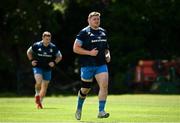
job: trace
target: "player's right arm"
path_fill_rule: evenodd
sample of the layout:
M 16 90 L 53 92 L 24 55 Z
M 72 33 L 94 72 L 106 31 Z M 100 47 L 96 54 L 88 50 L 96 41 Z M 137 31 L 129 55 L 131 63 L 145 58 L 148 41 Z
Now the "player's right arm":
M 91 50 L 87 50 L 81 47 L 82 45 L 79 41 L 75 40 L 73 47 L 74 54 L 75 53 L 82 55 L 86 55 L 95 56 L 98 54 L 98 50 L 95 48 Z
M 32 48 L 32 46 L 30 46 L 27 51 L 27 56 L 30 61 L 33 60 L 32 51 L 33 53 Z
M 30 46 L 27 51 L 27 56 L 28 58 L 31 62 L 32 66 L 36 66 L 37 64 L 37 60 L 34 60 L 33 57 L 33 53 L 32 46 Z

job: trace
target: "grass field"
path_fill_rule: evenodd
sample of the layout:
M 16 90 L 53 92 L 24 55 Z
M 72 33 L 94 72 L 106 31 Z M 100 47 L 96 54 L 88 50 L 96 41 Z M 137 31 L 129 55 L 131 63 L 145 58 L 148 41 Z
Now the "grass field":
M 98 107 L 98 101 L 97 96 L 90 96 L 86 99 L 84 107 L 81 121 L 78 121 L 74 118 L 74 114 L 76 106 L 76 102 L 77 98 L 74 96 L 64 96 L 48 97 L 44 99 L 44 109 L 39 110 L 35 108 L 34 99 L 33 97 L 4 98 L 0 98 L 0 122 L 12 122 L 16 123 L 27 122 L 40 122 L 45 123 L 49 122 L 60 123 L 100 123 L 104 123 L 137 122 L 135 123 L 144 122 L 155 122 L 162 123 L 169 122 L 173 123 L 176 122 L 180 122 L 180 95 L 110 95 L 108 97 L 108 101 L 106 106 L 106 110 L 110 113 L 110 117 L 106 119 L 97 119 Z

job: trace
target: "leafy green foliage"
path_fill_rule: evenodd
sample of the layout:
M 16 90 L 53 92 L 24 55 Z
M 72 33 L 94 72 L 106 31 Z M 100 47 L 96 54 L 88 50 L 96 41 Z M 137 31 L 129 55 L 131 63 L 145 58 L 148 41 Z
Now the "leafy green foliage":
M 19 0 L 7 0 L 1 1 L 0 8 L 0 60 L 0 71 L 4 75 L 0 77 L 0 81 L 3 82 L 8 77 L 7 83 L 12 81 L 15 83 L 12 88 L 16 88 L 16 84 L 21 82 L 21 77 L 28 78 L 32 78 L 30 66 L 26 56 L 26 49 L 34 42 L 41 39 L 42 32 L 46 30 L 52 32 L 53 39 L 61 50 L 63 55 L 63 61 L 57 66 L 61 69 L 64 76 L 56 81 L 61 81 L 70 80 L 66 79 L 76 76 L 74 72 L 75 66 L 74 64 L 76 55 L 72 51 L 72 46 L 77 33 L 81 29 L 87 25 L 87 15 L 92 11 L 97 11 L 101 12 L 101 26 L 107 29 L 111 51 L 112 58 L 112 62 L 110 63 L 111 79 L 113 82 L 119 80 L 122 89 L 124 79 L 121 79 L 128 71 L 130 65 L 132 70 L 140 59 L 171 59 L 172 57 L 180 55 L 180 51 L 178 43 L 179 39 L 179 31 L 180 13 L 179 9 L 180 0 L 97 0 L 99 1 L 90 0 L 86 1 L 82 0 L 33 0 L 29 1 Z M 9 90 L 7 85 L 3 84 L 2 88 Z M 31 75 L 23 75 L 28 72 Z M 24 81 L 33 81 L 31 79 Z M 133 78 L 131 78 L 132 82 Z

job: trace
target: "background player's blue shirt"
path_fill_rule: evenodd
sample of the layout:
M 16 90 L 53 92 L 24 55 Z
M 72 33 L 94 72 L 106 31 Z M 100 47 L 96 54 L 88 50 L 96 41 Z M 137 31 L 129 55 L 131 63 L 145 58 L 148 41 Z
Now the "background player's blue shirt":
M 95 30 L 93 29 L 89 26 L 85 27 L 87 28 L 82 29 L 79 33 L 76 38 L 76 41 L 80 43 L 82 48 L 86 49 L 87 50 L 91 50 L 95 48 L 99 51 L 97 56 L 81 55 L 80 56 L 80 62 L 81 66 L 96 66 L 106 64 L 105 55 L 105 50 L 110 48 L 109 47 L 107 42 L 107 38 L 106 31 L 104 29 L 99 27 L 98 30 Z
M 41 41 L 37 42 L 32 45 L 33 57 L 34 59 L 38 61 L 37 64 L 38 65 L 34 67 L 37 67 L 49 70 L 51 69 L 49 65 L 48 66 L 49 62 L 54 61 L 57 55 L 61 55 L 61 53 L 56 46 L 52 43 L 50 43 L 47 47 L 43 45 L 43 43 L 44 42 Z

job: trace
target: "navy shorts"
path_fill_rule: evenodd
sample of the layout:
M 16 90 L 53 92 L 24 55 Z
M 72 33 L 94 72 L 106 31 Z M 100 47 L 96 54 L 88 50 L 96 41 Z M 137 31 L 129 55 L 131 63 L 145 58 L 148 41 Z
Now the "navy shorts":
M 36 74 L 41 74 L 44 80 L 50 81 L 51 80 L 51 76 L 52 72 L 51 70 L 45 70 L 40 68 L 34 67 L 33 69 L 33 73 Z
M 94 76 L 97 74 L 105 72 L 109 72 L 108 71 L 107 65 L 103 65 L 99 66 L 93 66 L 81 67 L 81 79 L 87 81 L 92 81 Z

